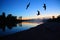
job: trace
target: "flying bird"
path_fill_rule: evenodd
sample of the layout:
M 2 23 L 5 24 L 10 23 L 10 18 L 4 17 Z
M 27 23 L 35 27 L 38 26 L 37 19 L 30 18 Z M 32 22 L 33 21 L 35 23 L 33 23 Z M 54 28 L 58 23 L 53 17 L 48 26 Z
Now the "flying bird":
M 40 11 L 37 10 L 38 13 L 37 16 L 40 15 Z
M 27 10 L 30 5 L 30 2 L 29 2 L 26 8 Z
M 44 9 L 45 11 L 46 9 L 46 5 L 45 3 L 43 7 Z

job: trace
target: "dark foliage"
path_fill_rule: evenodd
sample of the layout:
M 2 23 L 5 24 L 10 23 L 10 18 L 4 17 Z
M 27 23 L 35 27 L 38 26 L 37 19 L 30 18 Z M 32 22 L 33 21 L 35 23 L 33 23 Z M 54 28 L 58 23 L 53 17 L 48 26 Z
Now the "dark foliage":
M 59 17 L 58 15 L 56 19 L 53 15 L 52 18 L 51 20 L 51 18 L 46 21 L 49 22 L 60 22 L 60 14 Z

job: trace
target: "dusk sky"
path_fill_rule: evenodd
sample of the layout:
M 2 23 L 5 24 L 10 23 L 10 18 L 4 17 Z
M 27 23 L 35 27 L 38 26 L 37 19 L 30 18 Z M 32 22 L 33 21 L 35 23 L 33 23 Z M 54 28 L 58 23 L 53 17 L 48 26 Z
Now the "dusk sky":
M 24 18 L 32 18 L 37 17 L 37 18 L 42 16 L 46 16 L 44 17 L 49 16 L 55 15 L 54 16 L 60 15 L 60 0 L 0 0 L 0 15 L 1 15 L 3 11 L 4 13 L 5 11 L 6 15 L 11 14 L 14 16 L 18 16 L 16 17 L 22 16 Z M 37 16 L 37 10 L 39 10 L 41 14 L 42 15 Z M 28 9 L 26 11 L 26 7 L 29 2 L 30 2 L 30 5 Z M 44 2 L 46 5 L 46 12 L 43 8 Z

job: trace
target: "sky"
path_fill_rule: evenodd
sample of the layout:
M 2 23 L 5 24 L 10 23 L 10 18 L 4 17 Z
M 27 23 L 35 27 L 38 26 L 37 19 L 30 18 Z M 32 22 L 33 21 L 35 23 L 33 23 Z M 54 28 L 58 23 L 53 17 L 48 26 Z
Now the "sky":
M 54 15 L 55 16 L 60 15 L 60 0 L 0 0 L 0 15 L 1 15 L 3 11 L 4 13 L 5 11 L 6 15 L 11 14 L 14 16 L 20 17 L 21 16 L 24 18 L 38 18 L 45 17 L 49 17 Z M 39 10 L 41 14 L 42 15 L 37 16 L 37 10 Z M 30 2 L 30 5 L 28 9 L 26 11 L 26 7 L 29 2 Z M 46 10 L 43 9 L 44 2 L 46 5 Z

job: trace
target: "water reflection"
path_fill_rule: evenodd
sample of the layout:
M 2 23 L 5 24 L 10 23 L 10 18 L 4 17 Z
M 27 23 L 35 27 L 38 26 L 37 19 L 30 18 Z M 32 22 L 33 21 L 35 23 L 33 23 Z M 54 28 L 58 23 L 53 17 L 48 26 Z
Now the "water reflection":
M 6 24 L 2 25 L 1 23 L 0 28 L 0 36 L 10 35 L 11 34 L 22 31 L 29 29 L 38 25 L 39 24 L 43 23 L 42 22 L 38 23 L 27 22 L 23 22 L 21 23 L 16 23 Z
M 17 23 L 13 23 L 5 24 L 6 23 L 2 24 L 1 22 L 0 27 L 1 30 L 2 28 L 2 31 L 5 31 L 6 26 L 8 29 L 12 29 L 13 27 L 17 27 Z M 21 23 L 20 26 L 22 26 Z
M 22 22 L 20 23 L 19 23 L 16 25 L 22 27 Z
M 33 24 L 33 27 L 37 25 L 44 23 L 42 22 L 37 23 L 39 22 L 22 22 L 22 25 L 27 25 L 25 24 L 32 26 Z

